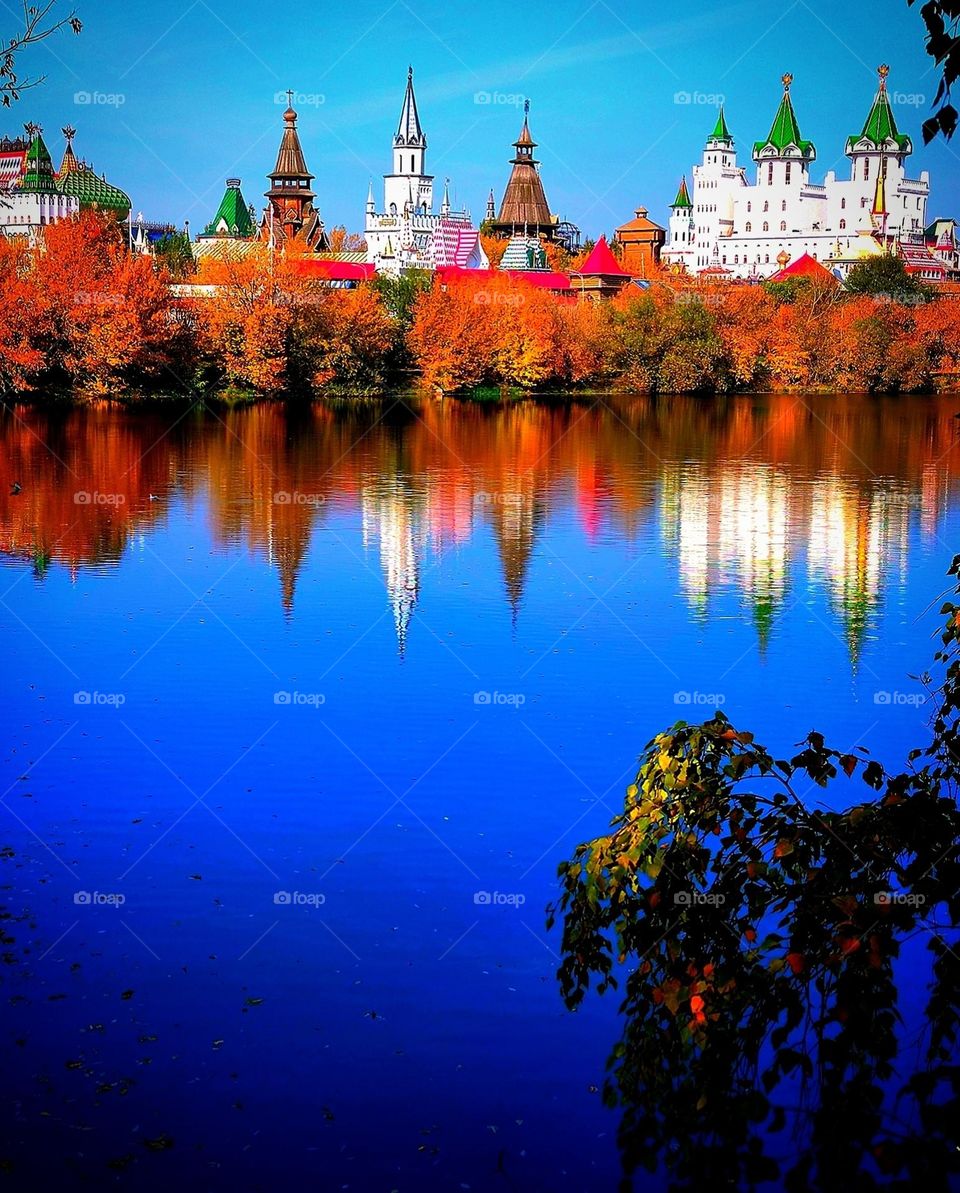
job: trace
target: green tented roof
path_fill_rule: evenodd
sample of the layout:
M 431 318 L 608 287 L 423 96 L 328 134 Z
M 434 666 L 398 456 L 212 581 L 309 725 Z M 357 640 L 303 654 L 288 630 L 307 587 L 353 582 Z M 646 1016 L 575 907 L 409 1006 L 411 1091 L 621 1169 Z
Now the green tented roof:
M 849 138 L 848 145 L 866 139 L 878 148 L 891 141 L 895 142 L 900 150 L 908 152 L 912 142 L 908 136 L 899 133 L 886 88 L 882 85 L 877 94 L 860 136 L 854 135 Z
M 86 165 L 70 172 L 60 181 L 58 188 L 62 193 L 79 198 L 81 207 L 94 207 L 115 212 L 125 217 L 131 209 L 131 201 L 123 191 L 113 186 Z
M 724 109 L 721 105 L 715 127 L 708 140 L 732 141 L 732 137 L 728 129 L 725 118 Z
M 206 227 L 201 235 L 208 236 L 227 235 L 242 238 L 248 238 L 254 235 L 254 226 L 247 206 L 243 198 L 239 185 L 235 186 L 228 186 L 218 209 L 213 219 Z
M 58 189 L 50 156 L 41 135 L 38 131 L 33 139 L 26 154 L 24 175 L 19 188 L 29 193 L 55 193 Z
M 674 208 L 691 208 L 692 204 L 689 196 L 685 175 L 682 180 L 675 199 L 671 206 Z
M 796 146 L 805 157 L 814 148 L 813 143 L 802 138 L 789 92 L 785 92 L 766 142 L 755 142 L 755 152 L 758 154 L 771 146 L 781 153 L 790 146 Z

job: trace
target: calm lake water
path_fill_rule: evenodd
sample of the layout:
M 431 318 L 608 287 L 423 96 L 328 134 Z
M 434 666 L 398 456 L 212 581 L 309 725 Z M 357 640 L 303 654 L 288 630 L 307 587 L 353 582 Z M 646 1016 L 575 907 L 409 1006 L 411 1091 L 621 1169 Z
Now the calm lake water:
M 2 978 L 3 1164 L 13 1188 L 271 1189 L 594 1191 L 616 1184 L 616 1120 L 597 1093 L 618 1028 L 614 995 L 567 1014 L 555 983 L 559 932 L 544 930 L 558 862 L 610 822 L 648 737 L 679 718 L 703 719 L 717 706 L 772 747 L 787 749 L 815 726 L 839 747 L 863 746 L 895 765 L 924 736 L 926 715 L 910 677 L 928 665 L 946 569 L 958 546 L 958 400 L 776 397 L 715 400 L 588 399 L 574 404 L 380 404 L 289 413 L 273 405 L 231 412 L 9 411 L 0 420 L 0 610 L 6 743 L 0 761 L 0 900 L 7 908 Z

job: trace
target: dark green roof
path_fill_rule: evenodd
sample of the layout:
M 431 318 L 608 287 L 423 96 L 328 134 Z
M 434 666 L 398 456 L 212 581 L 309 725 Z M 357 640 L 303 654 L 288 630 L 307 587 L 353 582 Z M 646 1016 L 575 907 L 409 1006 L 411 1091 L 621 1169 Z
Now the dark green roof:
M 848 149 L 853 145 L 864 140 L 879 148 L 891 142 L 895 143 L 900 151 L 909 153 L 912 149 L 911 137 L 899 133 L 885 85 L 882 81 L 860 136 L 854 135 L 848 139 Z
M 21 182 L 21 190 L 32 193 L 54 193 L 58 190 L 51 158 L 41 135 L 38 131 L 31 142 L 26 155 L 24 176 Z
M 708 140 L 713 141 L 721 141 L 732 142 L 732 137 L 728 129 L 725 119 L 724 109 L 721 105 L 715 127 Z
M 692 208 L 692 204 L 689 196 L 685 175 L 682 180 L 675 199 L 671 206 L 674 208 Z
M 814 149 L 813 143 L 802 138 L 790 96 L 786 90 L 766 141 L 755 143 L 754 150 L 757 155 L 772 146 L 778 153 L 784 152 L 788 147 L 795 146 L 804 157 L 809 156 Z
M 59 183 L 58 188 L 62 193 L 78 197 L 81 208 L 92 207 L 112 211 L 125 218 L 131 208 L 131 201 L 123 191 L 111 185 L 103 178 L 97 175 L 89 166 L 82 165 L 77 169 L 70 171 Z
M 249 210 L 243 198 L 238 180 L 230 180 L 220 205 L 213 219 L 206 227 L 201 235 L 206 237 L 229 236 L 246 239 L 252 237 L 255 231 Z

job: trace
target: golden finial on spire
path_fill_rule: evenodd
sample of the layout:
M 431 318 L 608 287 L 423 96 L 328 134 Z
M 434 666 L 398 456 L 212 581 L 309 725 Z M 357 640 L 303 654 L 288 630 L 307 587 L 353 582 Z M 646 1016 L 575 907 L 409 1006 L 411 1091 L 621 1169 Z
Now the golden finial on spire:
M 883 64 L 878 67 L 878 73 L 881 89 L 884 89 L 886 84 L 886 80 L 890 72 L 890 68 L 887 64 Z
M 791 85 L 793 81 L 793 75 L 788 72 L 782 76 L 782 81 L 785 91 L 789 91 Z

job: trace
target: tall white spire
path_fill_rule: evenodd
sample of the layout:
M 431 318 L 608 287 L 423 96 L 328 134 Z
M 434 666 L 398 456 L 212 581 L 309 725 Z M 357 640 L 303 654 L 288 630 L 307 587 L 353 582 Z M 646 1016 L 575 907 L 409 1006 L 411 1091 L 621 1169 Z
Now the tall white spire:
M 406 88 L 398 128 L 392 143 L 393 170 L 391 174 L 385 176 L 385 214 L 402 214 L 406 203 L 412 197 L 413 209 L 431 211 L 433 202 L 433 177 L 426 174 L 425 159 L 427 140 L 421 126 L 413 86 L 413 67 L 408 70 Z

